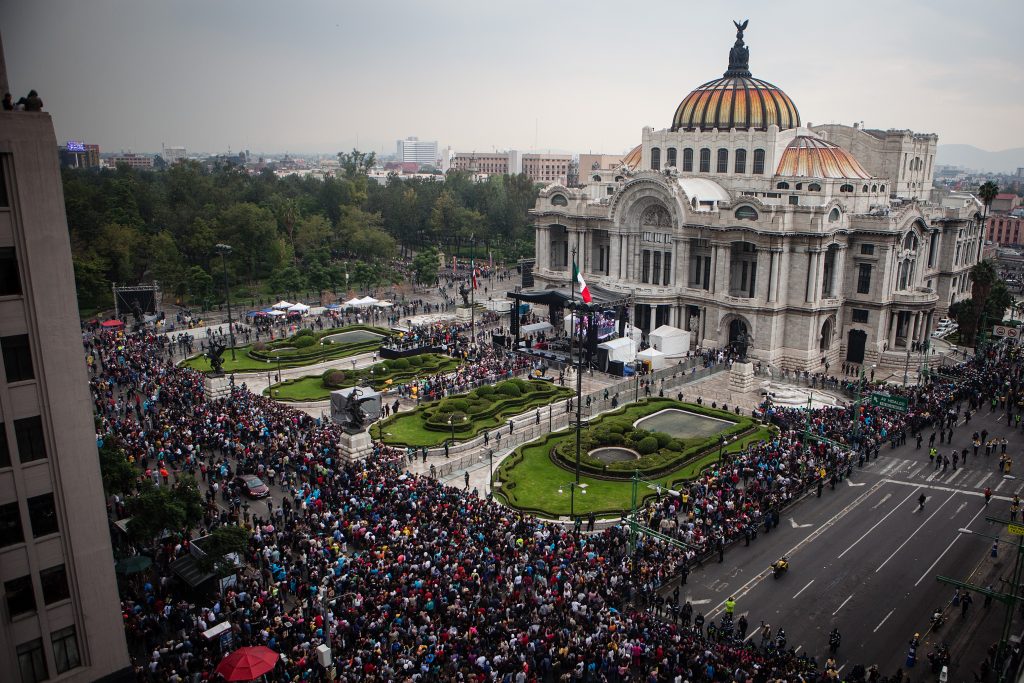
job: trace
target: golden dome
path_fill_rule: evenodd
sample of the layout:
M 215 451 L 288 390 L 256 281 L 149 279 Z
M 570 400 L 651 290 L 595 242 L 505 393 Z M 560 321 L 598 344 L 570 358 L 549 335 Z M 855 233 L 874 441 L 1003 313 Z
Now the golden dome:
M 831 179 L 867 179 L 872 177 L 849 152 L 835 144 L 820 138 L 809 136 L 798 136 L 784 149 L 776 171 L 777 176 Z
M 622 158 L 622 164 L 634 170 L 639 166 L 642 158 L 642 145 L 637 145 Z
M 734 22 L 737 29 L 736 42 L 730 51 L 728 68 L 723 77 L 703 84 L 688 94 L 678 106 L 674 116 L 671 131 L 713 130 L 748 129 L 765 130 L 773 124 L 781 130 L 796 128 L 801 124 L 799 113 L 789 96 L 773 84 L 752 77 L 749 67 L 749 51 L 743 40 L 743 33 L 747 25 L 745 20 L 742 24 Z

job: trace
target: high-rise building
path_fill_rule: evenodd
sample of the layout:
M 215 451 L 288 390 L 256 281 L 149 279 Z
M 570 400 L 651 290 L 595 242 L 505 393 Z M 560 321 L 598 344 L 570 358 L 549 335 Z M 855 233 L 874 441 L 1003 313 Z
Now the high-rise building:
M 65 167 L 74 168 L 98 168 L 100 165 L 100 149 L 98 145 L 92 144 L 85 144 L 77 141 L 69 140 L 66 145 L 58 149 L 61 165 Z
M 415 137 L 409 137 L 405 139 L 397 141 L 397 155 L 400 162 L 434 165 L 438 164 L 438 145 L 437 141 L 422 141 Z
M 119 165 L 126 165 L 134 169 L 152 169 L 154 166 L 154 158 L 149 155 L 133 153 L 121 153 L 106 159 L 106 162 L 109 167 L 113 168 Z
M 168 147 L 164 146 L 162 150 L 162 156 L 167 163 L 168 164 L 173 164 L 186 158 L 187 154 L 187 149 L 183 146 L 176 146 Z
M 536 182 L 543 183 L 557 183 L 563 185 L 567 185 L 570 166 L 573 160 L 571 155 L 563 154 L 534 154 L 528 153 L 522 155 L 522 172 Z
M 25 683 L 54 679 L 79 682 L 114 680 L 129 667 L 95 440 L 90 394 L 82 351 L 71 254 L 53 125 L 49 114 L 41 112 L 0 112 L 0 479 L 0 657 L 0 680 Z

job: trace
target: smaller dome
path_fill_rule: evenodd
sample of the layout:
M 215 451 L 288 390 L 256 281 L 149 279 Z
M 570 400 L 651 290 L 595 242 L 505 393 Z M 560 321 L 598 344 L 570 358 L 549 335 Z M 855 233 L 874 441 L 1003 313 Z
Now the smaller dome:
M 781 156 L 775 175 L 789 177 L 802 177 L 828 179 L 868 179 L 872 177 L 849 152 L 835 144 L 814 136 L 800 135 L 790 142 Z
M 636 170 L 640 164 L 642 159 L 642 145 L 637 145 L 624 156 L 621 163 L 627 166 L 632 170 Z

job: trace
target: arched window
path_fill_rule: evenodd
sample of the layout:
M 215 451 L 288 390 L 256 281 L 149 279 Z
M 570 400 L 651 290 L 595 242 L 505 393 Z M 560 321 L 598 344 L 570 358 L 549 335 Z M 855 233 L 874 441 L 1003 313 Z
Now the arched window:
M 717 173 L 728 173 L 728 160 L 729 154 L 728 149 L 720 148 L 717 152 Z
M 594 175 L 593 178 L 594 181 L 597 182 L 601 180 L 601 176 L 599 175 Z
M 673 147 L 667 149 L 666 154 L 666 167 L 677 167 L 677 149 Z
M 784 181 L 780 182 L 778 182 L 775 189 L 789 189 L 790 187 L 789 183 Z
M 907 250 L 917 250 L 917 240 L 913 232 L 907 234 L 903 242 L 903 248 Z
M 624 176 L 616 176 L 615 178 L 615 182 L 623 182 L 624 180 Z
M 867 193 L 868 191 L 868 186 L 866 183 L 862 188 L 862 192 Z
M 877 186 L 878 185 L 872 185 L 871 190 L 872 193 L 874 193 L 878 191 Z
M 882 193 L 886 192 L 885 191 L 885 185 L 883 184 L 884 185 L 880 185 L 879 190 Z
M 765 162 L 765 151 L 762 149 L 755 149 L 754 152 L 752 173 L 756 175 L 764 174 Z
M 835 222 L 839 221 L 841 217 L 841 213 L 838 207 L 834 207 L 829 214 L 828 218 L 829 222 Z
M 709 148 L 702 148 L 700 151 L 699 171 L 703 173 L 710 173 L 710 164 L 711 152 Z
M 660 170 L 661 166 L 661 155 L 660 148 L 654 147 L 651 150 L 651 160 L 650 165 L 652 170 Z
M 557 206 L 567 206 L 567 199 L 564 195 L 560 194 L 554 194 L 551 199 L 551 204 Z
M 840 186 L 839 191 L 842 193 L 853 193 L 854 189 L 853 185 L 849 184 L 844 184 Z
M 735 210 L 735 217 L 739 220 L 758 220 L 758 213 L 753 207 L 747 206 L 741 206 Z
M 683 151 L 683 165 L 682 170 L 685 172 L 693 172 L 693 148 L 685 148 Z
M 734 173 L 739 174 L 746 174 L 746 156 L 747 154 L 745 149 L 736 149 L 734 155 Z
M 812 183 L 808 185 L 808 191 L 813 192 L 820 192 L 821 188 L 820 184 L 814 183 Z

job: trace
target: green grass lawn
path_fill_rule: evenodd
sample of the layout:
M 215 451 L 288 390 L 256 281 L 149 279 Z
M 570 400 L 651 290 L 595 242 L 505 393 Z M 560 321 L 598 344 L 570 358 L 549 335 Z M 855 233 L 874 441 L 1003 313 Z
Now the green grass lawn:
M 342 386 L 328 387 L 324 384 L 323 374 L 303 377 L 282 382 L 273 385 L 273 399 L 299 402 L 324 400 L 328 398 L 331 391 L 349 386 L 370 384 L 371 375 L 373 387 L 379 391 L 387 388 L 389 379 L 395 385 L 422 376 L 453 371 L 460 365 L 460 361 L 454 358 L 437 354 L 422 354 L 423 364 L 400 370 L 389 368 L 391 361 L 384 361 L 373 366 L 374 374 L 370 374 L 368 368 L 360 368 L 355 372 L 355 376 L 351 378 L 351 371 L 344 371 L 347 377 Z M 265 389 L 263 395 L 271 395 Z
M 292 350 L 283 350 L 276 354 L 273 347 L 262 350 L 254 350 L 253 344 L 234 347 L 235 358 L 232 360 L 232 349 L 226 349 L 223 355 L 223 370 L 228 373 L 261 372 L 273 372 L 278 368 L 287 369 L 306 366 L 359 354 L 376 351 L 381 345 L 380 341 L 314 345 L 310 347 Z M 385 335 L 390 332 L 384 329 L 365 326 L 349 326 L 340 328 L 333 328 L 316 333 L 316 339 L 338 333 L 357 330 L 370 330 Z M 204 353 L 183 361 L 183 366 L 209 373 L 211 369 L 209 360 Z M 292 338 L 271 342 L 271 344 L 285 346 Z
M 412 411 L 396 415 L 372 426 L 370 432 L 372 437 L 391 445 L 414 446 L 438 446 L 451 439 L 453 433 L 446 429 L 430 429 L 427 425 L 428 414 L 443 401 L 448 401 L 469 395 L 463 394 L 421 405 Z M 506 425 L 508 418 L 575 395 L 573 390 L 542 382 L 531 382 L 537 386 L 537 391 L 524 395 L 520 401 L 510 401 L 501 407 L 496 414 L 476 419 L 459 414 L 454 424 L 456 440 L 470 439 L 487 430 Z
M 503 486 L 495 491 L 507 503 L 516 508 L 542 512 L 551 517 L 570 515 L 570 491 L 566 483 L 573 479 L 573 473 L 553 463 L 548 454 L 552 445 L 558 441 L 574 438 L 571 431 L 562 431 L 522 446 L 506 459 L 498 470 Z M 575 492 L 574 514 L 618 515 L 630 509 L 632 497 L 632 481 L 610 481 L 581 474 L 581 483 L 587 483 L 586 493 Z M 718 460 L 717 449 L 665 475 L 647 479 L 668 488 L 695 477 L 704 469 Z M 758 426 L 754 432 L 729 444 L 724 452 L 740 452 L 749 444 L 771 438 L 772 431 L 766 426 Z M 637 491 L 641 500 L 656 495 L 656 491 L 642 483 Z M 696 408 L 687 404 L 675 404 L 681 408 Z M 504 488 L 512 481 L 516 485 L 510 489 Z M 655 410 L 665 409 L 665 404 L 659 404 Z

